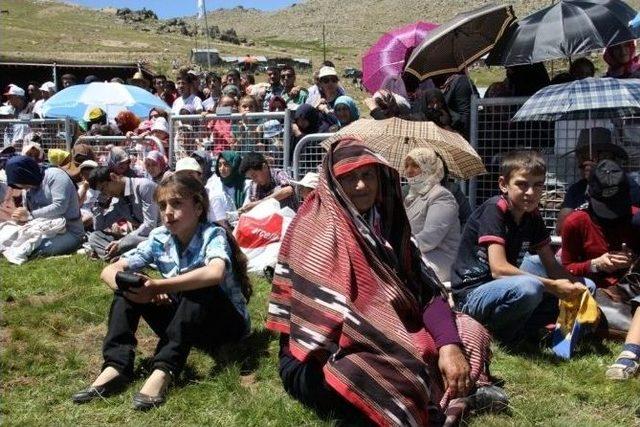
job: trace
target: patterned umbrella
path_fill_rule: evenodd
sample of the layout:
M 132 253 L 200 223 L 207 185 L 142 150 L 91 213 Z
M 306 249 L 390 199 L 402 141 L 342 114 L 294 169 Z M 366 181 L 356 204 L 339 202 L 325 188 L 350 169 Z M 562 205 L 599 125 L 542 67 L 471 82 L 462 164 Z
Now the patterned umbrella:
M 455 16 L 453 20 L 430 32 L 422 43 L 415 49 L 405 65 L 405 71 L 414 75 L 422 81 L 435 76 L 460 72 L 487 53 L 508 28 L 516 19 L 511 6 L 505 5 L 488 5 Z
M 335 141 L 344 136 L 352 136 L 361 137 L 367 145 L 387 159 L 393 167 L 402 172 L 404 168 L 404 160 L 406 156 L 412 149 L 420 147 L 430 147 L 440 155 L 447 166 L 451 175 L 461 179 L 467 179 L 487 172 L 478 154 L 464 138 L 458 134 L 441 128 L 432 122 L 411 121 L 395 118 L 382 120 L 361 119 L 354 122 L 340 130 L 331 137 L 323 141 L 322 146 L 326 149 Z
M 511 120 L 518 121 L 545 121 L 627 117 L 636 115 L 640 113 L 640 79 L 592 78 L 588 78 L 567 83 L 554 85 L 543 88 L 528 99 Z
M 374 45 L 362 56 L 363 84 L 370 93 L 375 93 L 381 86 L 387 76 L 399 76 L 403 71 L 407 54 L 411 50 L 421 43 L 429 31 L 435 29 L 438 25 L 434 23 L 420 21 L 403 27 L 394 29 L 382 35 Z
M 621 0 L 560 0 L 559 2 L 525 17 L 512 26 L 496 45 L 487 58 L 485 64 L 492 65 L 512 66 L 537 63 L 553 59 L 567 58 L 639 38 L 640 32 L 629 25 L 636 15 L 636 11 Z

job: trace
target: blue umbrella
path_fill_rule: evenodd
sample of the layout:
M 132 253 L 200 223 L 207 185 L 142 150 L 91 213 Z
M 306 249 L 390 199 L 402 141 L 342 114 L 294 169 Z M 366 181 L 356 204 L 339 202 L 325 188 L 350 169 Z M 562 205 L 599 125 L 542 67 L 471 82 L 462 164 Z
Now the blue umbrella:
M 108 83 L 94 82 L 94 83 L 71 86 L 59 92 L 43 103 L 42 110 L 44 117 L 70 117 L 77 120 L 85 120 L 88 112 L 91 108 L 100 107 L 106 112 L 109 117 L 113 117 L 120 111 L 126 109 L 131 111 L 139 117 L 147 117 L 151 108 L 159 108 L 170 112 L 170 107 L 158 97 L 139 87 L 117 83 Z
M 635 30 L 639 30 L 640 28 L 640 13 L 639 13 L 635 16 L 636 17 L 629 22 L 629 27 Z
M 608 118 L 630 117 L 640 113 L 640 79 L 592 78 L 587 78 L 568 83 L 553 85 L 543 88 L 530 97 L 514 116 L 512 120 L 517 121 L 545 121 Z

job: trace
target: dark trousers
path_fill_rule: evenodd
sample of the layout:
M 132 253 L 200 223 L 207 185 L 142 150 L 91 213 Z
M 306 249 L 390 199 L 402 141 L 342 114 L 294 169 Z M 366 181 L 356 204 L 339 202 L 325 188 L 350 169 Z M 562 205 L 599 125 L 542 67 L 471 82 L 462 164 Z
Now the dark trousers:
M 133 373 L 135 350 L 137 343 L 135 336 L 140 318 L 143 318 L 159 338 L 153 361 L 153 369 L 160 369 L 177 377 L 183 368 L 192 345 L 210 352 L 223 343 L 236 341 L 242 338 L 247 331 L 243 318 L 218 286 L 180 293 L 171 305 L 138 304 L 126 299 L 119 291 L 115 292 L 109 315 L 108 328 L 103 347 L 104 367 L 111 366 L 123 374 L 131 377 Z

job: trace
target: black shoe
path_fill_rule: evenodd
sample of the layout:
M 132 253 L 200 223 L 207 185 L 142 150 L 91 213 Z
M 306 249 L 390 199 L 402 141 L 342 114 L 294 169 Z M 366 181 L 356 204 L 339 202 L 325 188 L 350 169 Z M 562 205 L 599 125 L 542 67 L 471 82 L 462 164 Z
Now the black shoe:
M 491 385 L 478 388 L 474 394 L 470 396 L 470 409 L 471 409 L 477 412 L 488 412 L 497 413 L 503 411 L 508 408 L 509 402 L 508 396 L 502 388 L 495 385 Z
M 160 406 L 165 403 L 165 392 L 160 393 L 158 396 L 150 396 L 139 392 L 134 395 L 133 400 L 133 405 L 135 410 L 145 411 L 156 408 Z
M 72 398 L 73 402 L 77 404 L 81 404 L 89 402 L 97 398 L 105 398 L 123 391 L 129 383 L 130 379 L 124 375 L 118 374 L 116 377 L 101 385 L 97 386 L 92 386 L 73 395 Z

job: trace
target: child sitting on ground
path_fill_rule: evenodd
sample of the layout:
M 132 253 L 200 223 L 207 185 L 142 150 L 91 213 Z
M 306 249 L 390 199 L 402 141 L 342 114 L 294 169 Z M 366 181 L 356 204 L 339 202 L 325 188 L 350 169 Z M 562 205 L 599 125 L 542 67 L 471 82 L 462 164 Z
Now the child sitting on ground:
M 514 151 L 505 156 L 501 166 L 501 175 L 498 182 L 501 194 L 489 199 L 472 214 L 465 227 L 457 257 L 452 270 L 452 291 L 457 307 L 486 326 L 498 340 L 507 345 L 512 345 L 526 333 L 534 333 L 546 325 L 555 322 L 559 312 L 557 299 L 572 299 L 581 295 L 587 287 L 558 263 L 550 246 L 550 237 L 538 209 L 538 205 L 544 189 L 546 165 L 540 154 L 534 151 Z M 528 252 L 536 252 L 542 265 L 536 265 L 530 261 L 523 263 Z M 587 279 L 587 286 L 594 288 L 594 283 Z
M 251 294 L 251 285 L 246 271 L 247 261 L 231 234 L 216 224 L 207 222 L 208 199 L 204 186 L 195 178 L 187 174 L 176 173 L 163 180 L 155 193 L 155 199 L 160 208 L 164 225 L 153 230 L 149 238 L 118 261 L 105 267 L 100 277 L 114 292 L 103 349 L 104 364 L 101 373 L 91 386 L 73 396 L 74 403 L 84 403 L 118 393 L 132 380 L 136 342 L 135 334 L 141 316 L 160 338 L 153 359 L 153 370 L 140 392 L 133 396 L 134 409 L 145 410 L 164 404 L 167 386 L 183 369 L 192 345 L 210 352 L 224 343 L 238 341 L 249 333 L 250 325 L 247 303 Z M 124 291 L 118 288 L 116 274 L 128 270 L 136 272 L 154 263 L 162 275 L 162 279 L 153 279 L 139 274 L 142 284 Z

